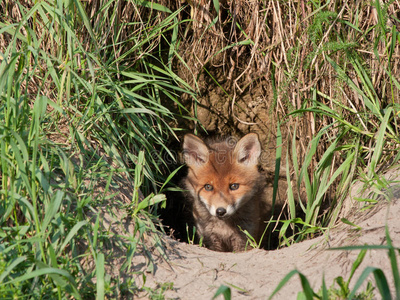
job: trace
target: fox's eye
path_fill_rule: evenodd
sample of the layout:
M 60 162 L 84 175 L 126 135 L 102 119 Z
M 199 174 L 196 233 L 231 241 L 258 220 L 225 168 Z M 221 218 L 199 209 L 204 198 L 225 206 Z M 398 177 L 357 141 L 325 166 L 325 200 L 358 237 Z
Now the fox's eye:
M 239 184 L 237 183 L 232 183 L 234 184 L 230 184 L 229 188 L 231 189 L 229 190 L 237 190 L 239 188 Z
M 213 186 L 210 184 L 205 184 L 204 187 L 206 191 L 212 191 L 213 190 Z

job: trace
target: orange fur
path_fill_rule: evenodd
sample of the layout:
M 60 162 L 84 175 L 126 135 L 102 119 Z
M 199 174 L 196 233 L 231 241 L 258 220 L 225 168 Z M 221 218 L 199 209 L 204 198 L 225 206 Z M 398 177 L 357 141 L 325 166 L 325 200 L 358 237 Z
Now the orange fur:
M 184 135 L 183 152 L 185 161 L 189 169 L 188 174 L 184 181 L 185 188 L 189 191 L 188 197 L 192 202 L 192 210 L 197 232 L 201 236 L 206 247 L 218 251 L 244 251 L 246 247 L 247 237 L 241 230 L 247 230 L 259 242 L 265 226 L 265 180 L 258 168 L 258 160 L 261 153 L 260 143 L 256 134 L 251 133 L 240 139 L 237 143 L 231 138 L 221 141 L 207 143 L 192 134 Z

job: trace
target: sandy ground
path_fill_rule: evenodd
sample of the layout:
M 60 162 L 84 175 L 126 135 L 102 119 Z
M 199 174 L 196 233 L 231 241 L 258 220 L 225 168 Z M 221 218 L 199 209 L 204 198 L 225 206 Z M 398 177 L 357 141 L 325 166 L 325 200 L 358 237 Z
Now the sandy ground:
M 331 250 L 331 248 L 353 245 L 386 245 L 385 226 L 387 226 L 394 246 L 400 247 L 400 184 L 393 182 L 390 190 L 385 192 L 389 197 L 390 201 L 383 198 L 374 208 L 366 210 L 361 210 L 362 205 L 353 198 L 358 197 L 361 184 L 356 184 L 353 188 L 350 196 L 345 201 L 342 215 L 362 229 L 357 230 L 352 226 L 341 223 L 320 237 L 302 242 L 283 249 L 273 251 L 253 250 L 242 253 L 225 253 L 215 252 L 198 246 L 178 242 L 167 237 L 164 238 L 167 249 L 169 260 L 157 259 L 153 273 L 146 273 L 146 287 L 156 287 L 160 284 L 169 282 L 173 283 L 173 288 L 165 292 L 166 299 L 211 299 L 220 285 L 232 286 L 232 299 L 265 299 L 269 297 L 283 278 L 291 271 L 296 269 L 307 277 L 312 287 L 316 292 L 321 288 L 323 276 L 328 287 L 332 285 L 336 277 L 341 276 L 347 281 L 353 264 L 360 250 L 347 251 L 339 250 Z M 363 262 L 356 272 L 350 286 L 354 285 L 363 270 L 368 266 L 374 266 L 383 270 L 393 291 L 394 289 L 389 258 L 386 250 L 368 250 Z M 290 280 L 273 299 L 296 299 L 298 292 L 302 290 L 299 276 L 295 275 Z M 136 255 L 132 262 L 136 270 L 146 270 L 145 261 L 142 256 Z M 110 264 L 114 272 L 119 270 L 117 261 L 111 259 Z M 391 179 L 400 177 L 400 171 L 390 173 L 386 177 Z M 142 277 L 138 276 L 135 281 L 139 283 Z M 222 295 L 216 299 L 223 299 Z M 374 282 L 373 276 L 369 278 Z

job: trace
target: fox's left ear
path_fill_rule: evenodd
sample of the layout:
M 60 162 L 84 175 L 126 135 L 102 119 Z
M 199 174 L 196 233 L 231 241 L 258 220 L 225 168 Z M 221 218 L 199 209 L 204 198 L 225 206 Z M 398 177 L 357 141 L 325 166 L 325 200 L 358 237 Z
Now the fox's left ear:
M 235 147 L 234 154 L 240 164 L 241 163 L 248 165 L 258 165 L 258 161 L 261 153 L 261 146 L 257 134 L 253 133 L 249 133 L 239 140 Z
M 183 155 L 185 162 L 189 167 L 193 167 L 195 168 L 205 164 L 209 158 L 209 150 L 207 146 L 204 141 L 192 134 L 187 134 L 184 136 L 183 149 Z

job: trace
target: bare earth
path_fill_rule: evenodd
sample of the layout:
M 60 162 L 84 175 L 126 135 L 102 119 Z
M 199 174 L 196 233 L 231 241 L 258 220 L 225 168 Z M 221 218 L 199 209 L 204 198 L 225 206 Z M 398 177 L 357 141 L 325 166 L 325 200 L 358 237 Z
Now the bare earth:
M 220 285 L 232 286 L 232 299 L 265 299 L 269 297 L 282 279 L 291 271 L 296 269 L 305 275 L 316 292 L 321 288 L 323 276 L 328 287 L 332 285 L 336 277 L 343 276 L 344 280 L 348 279 L 352 266 L 360 250 L 349 251 L 333 250 L 329 248 L 353 245 L 386 245 L 385 228 L 387 224 L 394 247 L 400 247 L 400 185 L 393 182 L 390 190 L 385 192 L 391 200 L 382 199 L 374 208 L 361 211 L 362 205 L 353 198 L 359 196 L 360 184 L 355 184 L 351 194 L 345 202 L 343 211 L 341 215 L 362 228 L 358 230 L 351 226 L 341 223 L 320 237 L 293 245 L 291 247 L 273 251 L 253 250 L 242 253 L 227 253 L 215 252 L 198 246 L 181 243 L 166 237 L 165 241 L 169 258 L 168 262 L 160 258 L 156 260 L 156 267 L 153 273 L 147 273 L 145 286 L 150 287 L 156 287 L 160 284 L 168 282 L 173 283 L 173 288 L 165 292 L 166 299 L 211 299 Z M 351 286 L 355 284 L 361 273 L 368 266 L 373 266 L 383 270 L 393 292 L 394 289 L 389 258 L 386 250 L 369 250 L 363 262 L 354 275 Z M 273 299 L 296 299 L 298 292 L 302 290 L 299 276 L 295 275 L 281 290 Z M 133 264 L 136 270 L 145 270 L 145 259 L 139 255 L 133 258 Z M 110 259 L 110 272 L 117 276 L 118 268 L 118 257 Z M 387 179 L 399 179 L 400 170 L 385 175 Z M 138 285 L 143 277 L 139 276 L 135 279 Z M 370 275 L 370 280 L 374 283 L 374 278 Z M 222 295 L 216 299 L 223 299 Z M 379 294 L 376 289 L 374 294 Z M 144 298 L 148 297 L 145 293 Z

